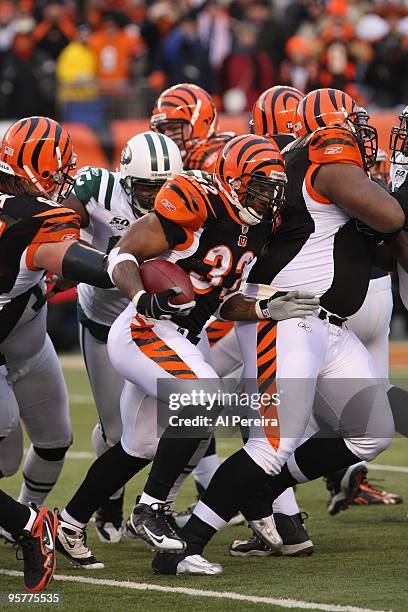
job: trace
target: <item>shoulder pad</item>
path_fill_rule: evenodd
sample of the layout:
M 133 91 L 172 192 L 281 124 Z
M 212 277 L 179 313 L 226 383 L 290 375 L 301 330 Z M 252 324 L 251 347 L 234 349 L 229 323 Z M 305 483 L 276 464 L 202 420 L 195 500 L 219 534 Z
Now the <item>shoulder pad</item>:
M 339 163 L 352 163 L 357 165 L 364 169 L 364 163 L 359 144 L 354 134 L 345 128 L 335 126 L 333 127 L 328 126 L 315 131 L 309 137 L 306 141 L 309 147 L 309 158 L 311 162 L 316 164 Z
M 201 227 L 206 219 L 208 214 L 207 209 L 207 199 L 206 194 L 199 181 L 203 180 L 189 174 L 183 173 L 167 181 L 158 194 L 155 201 L 155 209 L 160 215 L 177 224 L 190 230 L 195 231 Z

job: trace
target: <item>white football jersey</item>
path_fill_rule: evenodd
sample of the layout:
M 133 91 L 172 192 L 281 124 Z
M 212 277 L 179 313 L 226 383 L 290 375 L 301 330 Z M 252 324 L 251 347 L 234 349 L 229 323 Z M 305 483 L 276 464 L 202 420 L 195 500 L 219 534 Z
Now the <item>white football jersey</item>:
M 392 163 L 390 167 L 391 187 L 391 192 L 392 192 L 400 188 L 408 179 L 408 158 L 401 153 L 398 153 L 396 157 L 396 163 Z M 397 266 L 399 281 L 399 291 L 401 299 L 405 307 L 408 309 L 408 274 L 399 263 Z
M 80 170 L 75 180 L 74 192 L 77 197 L 84 205 L 89 215 L 90 221 L 88 226 L 81 230 L 81 237 L 101 251 L 109 253 L 124 233 L 135 220 L 134 216 L 126 195 L 120 184 L 120 175 L 101 168 L 86 167 Z M 88 319 L 109 327 L 129 303 L 128 299 L 122 296 L 117 289 L 102 289 L 81 282 L 78 286 L 78 294 L 79 304 Z

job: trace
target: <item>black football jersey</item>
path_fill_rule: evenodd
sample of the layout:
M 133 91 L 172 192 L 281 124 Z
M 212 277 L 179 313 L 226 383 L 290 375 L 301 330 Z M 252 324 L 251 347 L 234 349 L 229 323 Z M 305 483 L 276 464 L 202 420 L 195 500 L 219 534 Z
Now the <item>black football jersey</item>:
M 266 223 L 250 226 L 243 224 L 234 208 L 212 182 L 210 176 L 200 172 L 188 172 L 180 175 L 166 183 L 156 199 L 155 212 L 161 222 L 171 250 L 166 258 L 175 263 L 189 273 L 195 292 L 196 306 L 188 317 L 176 317 L 172 319 L 179 325 L 188 329 L 196 335 L 200 332 L 210 316 L 216 312 L 222 301 L 225 294 L 238 288 L 245 268 L 258 255 L 271 233 L 271 225 Z

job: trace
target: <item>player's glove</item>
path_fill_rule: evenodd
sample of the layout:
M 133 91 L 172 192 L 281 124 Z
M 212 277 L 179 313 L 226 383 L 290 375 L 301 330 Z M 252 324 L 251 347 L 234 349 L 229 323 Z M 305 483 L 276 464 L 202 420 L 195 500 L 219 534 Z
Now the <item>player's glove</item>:
M 260 319 L 265 319 L 269 318 L 275 320 L 281 320 L 298 317 L 310 316 L 317 312 L 319 308 L 319 298 L 310 292 L 300 291 L 299 290 L 287 292 L 277 292 L 270 298 L 258 301 L 256 305 L 256 310 L 257 314 Z
M 194 300 L 187 303 L 178 305 L 171 303 L 171 299 L 182 292 L 181 287 L 175 287 L 158 293 L 151 294 L 141 290 L 132 300 L 138 313 L 146 317 L 156 319 L 169 319 L 175 316 L 188 316 L 196 303 Z
M 390 242 L 398 235 L 399 231 L 390 233 L 382 233 L 375 230 L 371 228 L 358 219 L 355 219 L 355 222 L 357 229 L 360 233 L 373 239 L 373 240 L 377 245 L 383 242 Z

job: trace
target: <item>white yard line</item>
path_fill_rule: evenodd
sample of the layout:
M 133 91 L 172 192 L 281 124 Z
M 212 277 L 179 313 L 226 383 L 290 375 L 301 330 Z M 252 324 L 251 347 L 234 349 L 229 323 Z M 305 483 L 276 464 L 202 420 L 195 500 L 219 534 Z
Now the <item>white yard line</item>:
M 85 404 L 94 405 L 95 403 L 93 397 L 90 395 L 72 394 L 68 397 L 70 398 L 70 402 L 76 404 Z
M 130 589 L 130 590 L 151 591 L 184 595 L 195 597 L 205 597 L 263 604 L 288 608 L 292 608 L 307 610 L 319 610 L 327 612 L 384 612 L 384 611 L 358 607 L 332 604 L 325 604 L 292 599 L 284 599 L 268 597 L 245 595 L 233 592 L 221 592 L 183 587 L 173 587 L 147 583 L 90 578 L 82 576 L 61 575 L 57 574 L 54 578 L 55 581 L 80 583 L 96 586 Z M 11 570 L 0 570 L 0 574 L 19 577 L 23 576 L 22 572 Z
M 408 467 L 403 466 L 399 466 L 380 464 L 375 464 L 367 463 L 367 466 L 369 470 L 373 469 L 374 470 L 390 472 L 404 473 L 408 473 Z

